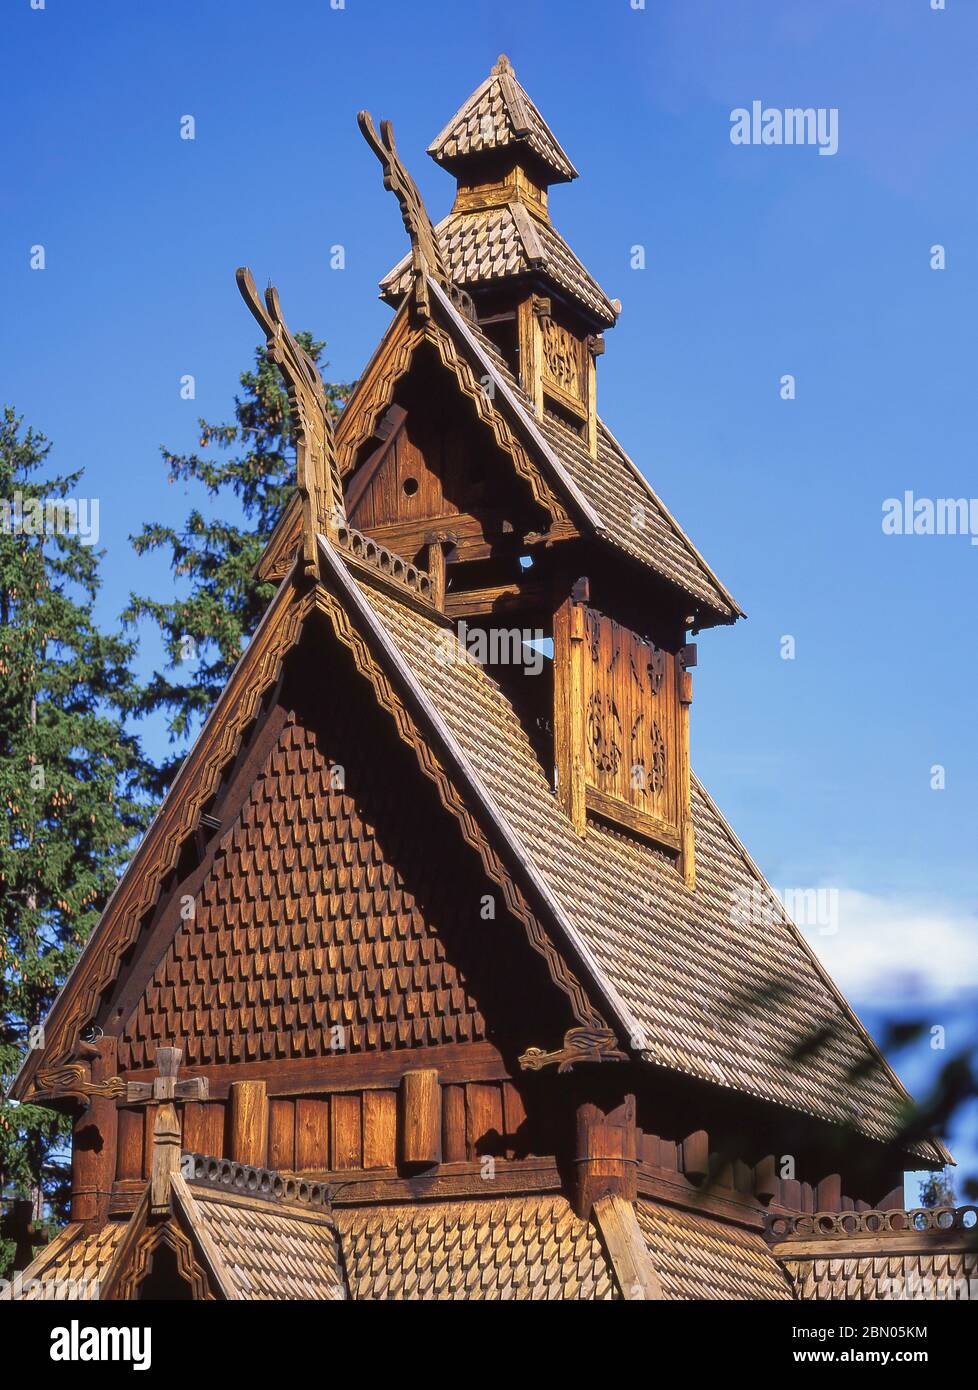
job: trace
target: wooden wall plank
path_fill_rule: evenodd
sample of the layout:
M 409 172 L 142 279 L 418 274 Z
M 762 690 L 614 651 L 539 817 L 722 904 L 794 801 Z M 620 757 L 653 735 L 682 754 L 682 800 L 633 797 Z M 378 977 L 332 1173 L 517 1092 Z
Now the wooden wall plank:
M 442 1103 L 442 1123 L 443 1163 L 464 1161 L 467 1155 L 465 1087 L 460 1085 L 443 1086 Z
M 230 1109 L 229 1154 L 233 1161 L 263 1168 L 267 1162 L 268 1138 L 268 1105 L 264 1081 L 240 1081 L 231 1086 L 229 1099 Z
M 297 1170 L 313 1169 L 324 1170 L 329 1167 L 329 1101 L 323 1098 L 302 1098 L 295 1102 L 295 1166 Z
M 270 1168 L 279 1171 L 291 1171 L 295 1166 L 295 1101 L 286 1098 L 269 1100 L 269 1114 L 268 1163 Z
M 340 1094 L 333 1097 L 330 1104 L 330 1135 L 331 1168 L 337 1170 L 361 1168 L 362 1158 L 362 1110 L 361 1097 L 356 1094 Z
M 434 1164 L 441 1161 L 442 1122 L 441 1115 L 441 1089 L 437 1070 L 426 1069 L 404 1073 L 400 1090 L 401 1157 L 405 1164 Z
M 503 1132 L 503 1111 L 501 1086 L 496 1083 L 472 1084 L 466 1087 L 466 1136 L 467 1158 L 477 1158 L 483 1153 L 498 1153 L 500 1149 L 500 1137 Z
M 119 1125 L 116 1176 L 120 1180 L 141 1179 L 143 1174 L 143 1132 L 144 1118 L 142 1110 L 133 1108 L 129 1109 L 124 1108 L 119 1110 Z
M 363 1165 L 364 1169 L 383 1168 L 394 1168 L 396 1164 L 397 1136 L 397 1092 L 391 1091 L 365 1091 L 363 1098 Z
M 527 1116 L 522 1096 L 511 1082 L 504 1082 L 502 1089 L 504 1124 L 504 1132 L 506 1140 L 505 1153 L 507 1158 L 514 1158 L 518 1151 L 521 1155 L 526 1152 L 525 1135 L 520 1133 Z
M 206 1156 L 223 1157 L 227 1154 L 225 1135 L 225 1115 L 226 1107 L 223 1102 L 209 1102 L 204 1107 L 203 1142 L 202 1151 Z

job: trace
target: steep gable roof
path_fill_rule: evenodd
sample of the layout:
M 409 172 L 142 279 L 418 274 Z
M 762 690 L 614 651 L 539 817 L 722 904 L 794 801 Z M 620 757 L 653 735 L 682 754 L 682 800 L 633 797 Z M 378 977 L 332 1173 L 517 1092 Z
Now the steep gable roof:
M 618 1026 L 646 1060 L 861 1132 L 884 1143 L 898 1133 L 907 1094 L 697 780 L 693 781 L 693 813 L 697 843 L 697 887 L 692 893 L 658 850 L 594 823 L 581 839 L 563 813 L 515 711 L 498 684 L 459 646 L 457 659 L 444 660 L 445 629 L 361 577 L 354 582 L 337 553 L 322 540 L 324 556 L 361 614 L 367 617 L 439 734 L 484 796 L 485 803 L 544 894 L 563 933 L 594 973 Z M 764 904 L 764 912 L 736 910 L 744 902 Z
M 583 497 L 587 510 L 585 516 L 596 536 L 631 555 L 705 605 L 720 621 L 729 622 L 744 614 L 642 475 L 604 425 L 599 426 L 598 460 L 593 459 L 580 436 L 548 414 L 538 419 L 530 401 L 499 352 L 478 327 L 462 317 L 437 285 L 432 284 L 433 298 L 441 307 L 459 340 L 488 367 L 506 406 L 515 414 L 558 479 L 570 482 L 575 500 Z
M 577 1023 L 596 1031 L 601 1045 L 615 1042 L 590 998 L 591 978 L 583 984 L 542 925 L 539 915 L 497 849 L 500 828 L 473 799 L 471 787 L 461 789 L 430 749 L 430 734 L 395 699 L 389 682 L 351 623 L 342 603 L 320 586 L 307 587 L 294 575 L 284 581 L 142 841 L 45 1021 L 45 1047 L 30 1052 L 14 1081 L 10 1094 L 21 1100 L 37 1092 L 64 1095 L 83 1079 L 84 1065 L 74 1060 L 80 1033 L 98 1009 L 103 994 L 115 980 L 148 908 L 156 901 L 164 877 L 174 866 L 181 848 L 194 831 L 222 773 L 233 758 L 263 694 L 278 677 L 285 654 L 295 646 L 307 619 L 315 612 L 326 613 L 335 635 L 352 651 L 358 667 L 372 679 L 380 703 L 394 716 L 398 732 L 414 751 L 422 772 L 434 782 L 441 802 L 458 823 L 464 841 L 479 854 L 484 872 L 502 889 L 507 908 L 522 925 L 532 948 L 543 958 L 553 984 L 567 996 Z M 184 945 L 164 954 L 148 987 L 153 997 L 164 995 L 171 1009 L 187 1000 L 189 974 L 195 967 L 186 938 Z M 354 573 L 373 563 L 378 581 L 396 590 L 398 585 L 382 555 L 366 558 L 371 543 L 342 527 L 341 534 L 349 539 L 348 563 Z M 158 1040 L 151 1017 L 137 1009 L 130 1033 L 122 1040 L 130 1061 L 139 1066 L 149 1044 Z M 194 933 L 211 1004 L 220 994 L 220 950 L 209 953 Z M 242 1009 L 267 1008 L 269 999 L 248 997 L 246 979 L 225 981 Z M 480 1030 L 483 1024 L 470 1002 L 459 996 L 460 1027 Z M 359 1020 L 375 1043 L 385 1028 L 381 1017 Z M 228 851 L 248 854 L 247 832 L 236 848 L 233 830 L 227 838 Z M 402 587 L 405 600 L 433 612 L 405 583 Z M 459 981 L 442 973 L 440 988 L 458 991 Z M 344 562 L 346 596 L 359 593 Z M 245 931 L 248 939 L 270 929 L 253 923 Z M 427 974 L 418 998 L 431 991 L 434 976 Z M 227 1014 L 228 995 L 215 1007 L 222 1017 Z M 349 999 L 343 1003 L 347 1023 L 354 1023 Z M 239 959 L 233 968 L 240 976 L 247 964 Z M 296 788 L 296 771 L 290 768 L 287 780 Z M 259 984 L 266 993 L 270 982 L 265 972 Z M 376 879 L 368 893 L 384 891 Z M 438 960 L 425 963 L 439 975 Z M 319 543 L 337 555 L 324 536 Z
M 647 1061 L 798 1110 L 887 1143 L 898 1130 L 906 1094 L 696 779 L 692 807 L 697 841 L 697 887 L 692 893 L 659 851 L 594 823 L 582 840 L 563 813 L 516 713 L 497 683 L 459 647 L 456 660 L 443 659 L 456 640 L 442 617 L 391 582 L 321 536 L 322 581 L 297 607 L 294 586 L 285 584 L 191 754 L 54 1008 L 48 1023 L 51 1051 L 64 1056 L 134 936 L 141 905 L 153 900 L 161 873 L 206 800 L 207 787 L 224 765 L 212 746 L 218 728 L 225 762 L 244 724 L 237 702 L 254 711 L 261 685 L 245 678 L 257 668 L 271 681 L 286 645 L 268 639 L 285 618 L 292 643 L 311 609 L 323 611 L 386 707 L 492 877 L 504 887 L 508 906 L 524 922 L 531 941 L 589 1029 L 611 1027 Z M 39 1062 L 32 1056 L 17 1080 L 17 1094 L 23 1097 Z M 768 911 L 737 915 L 735 905 L 761 898 Z
M 368 431 L 392 399 L 396 383 L 408 370 L 419 343 L 434 342 L 445 366 L 453 372 L 461 390 L 468 395 L 524 477 L 539 473 L 534 495 L 553 511 L 552 495 L 582 530 L 632 558 L 681 590 L 690 600 L 700 626 L 733 621 L 744 614 L 639 470 L 603 424 L 598 429 L 598 459 L 593 459 L 579 435 L 550 416 L 537 417 L 531 402 L 495 345 L 469 320 L 461 315 L 438 284 L 429 280 L 432 320 L 426 330 L 408 328 L 409 299 L 403 302 L 345 408 L 337 429 L 337 453 L 342 474 L 350 474 L 363 418 Z M 265 555 L 280 562 L 293 554 L 300 531 L 299 505 L 291 503 L 280 519 Z M 484 378 L 494 383 L 491 395 L 477 385 Z

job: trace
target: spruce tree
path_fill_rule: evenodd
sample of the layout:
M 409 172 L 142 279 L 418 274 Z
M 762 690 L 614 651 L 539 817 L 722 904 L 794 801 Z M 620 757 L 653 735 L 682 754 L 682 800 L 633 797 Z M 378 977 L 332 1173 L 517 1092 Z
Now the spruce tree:
M 147 619 L 159 625 L 167 658 L 166 669 L 155 672 L 141 693 L 141 714 L 164 713 L 174 754 L 161 763 L 153 788 L 160 794 L 169 785 L 193 735 L 220 693 L 273 594 L 274 585 L 257 581 L 253 572 L 277 520 L 295 488 L 296 469 L 288 398 L 278 368 L 267 360 L 264 345 L 255 351 L 255 367 L 239 376 L 243 394 L 235 397 L 234 422 L 214 425 L 200 419 L 200 448 L 208 453 L 183 455 L 161 448 L 170 482 L 200 484 L 210 498 L 223 502 L 219 515 L 194 507 L 181 528 L 150 522 L 132 540 L 137 553 L 169 549 L 171 570 L 184 592 L 172 599 L 132 594 L 123 619 L 128 625 Z M 320 369 L 325 344 L 299 332 L 296 338 Z M 337 414 L 350 386 L 324 383 L 327 399 Z
M 98 631 L 91 612 L 99 587 L 100 553 L 92 542 L 94 513 L 75 512 L 82 473 L 51 474 L 45 464 L 51 445 L 6 407 L 0 421 L 0 793 L 4 827 L 0 842 L 0 1086 L 4 1095 L 54 998 L 96 921 L 148 813 L 145 768 L 136 739 L 124 729 L 135 698 L 131 641 Z M 32 1198 L 39 1212 L 63 1217 L 67 1178 L 66 1119 L 41 1106 L 0 1101 L 0 1195 Z M 0 1245 L 0 1273 L 13 1250 L 9 1241 Z

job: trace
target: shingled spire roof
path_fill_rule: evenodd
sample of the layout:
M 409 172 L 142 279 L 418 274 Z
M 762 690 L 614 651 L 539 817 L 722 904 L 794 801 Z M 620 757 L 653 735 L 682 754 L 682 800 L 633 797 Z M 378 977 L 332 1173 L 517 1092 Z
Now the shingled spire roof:
M 428 153 L 439 163 L 455 171 L 470 157 L 506 147 L 523 145 L 535 155 L 549 174 L 548 183 L 571 181 L 578 173 L 531 99 L 518 81 L 507 56 L 501 54 L 489 75 L 460 108 L 428 148 Z
M 430 156 L 456 176 L 458 187 L 452 212 L 434 229 L 438 245 L 453 284 L 473 294 L 485 313 L 485 299 L 515 293 L 530 286 L 573 306 L 593 333 L 615 325 L 621 303 L 608 297 L 553 226 L 548 211 L 548 185 L 577 178 L 577 172 L 514 74 L 505 54 L 428 149 Z M 381 280 L 381 297 L 396 306 L 401 302 L 410 283 L 410 260 L 405 258 Z M 501 306 L 495 301 L 487 312 L 497 313 Z

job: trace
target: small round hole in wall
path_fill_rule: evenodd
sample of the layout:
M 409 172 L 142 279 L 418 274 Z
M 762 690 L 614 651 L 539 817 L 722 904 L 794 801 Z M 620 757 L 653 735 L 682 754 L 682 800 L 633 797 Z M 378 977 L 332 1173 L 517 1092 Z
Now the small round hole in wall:
M 402 487 L 405 495 L 410 497 L 415 495 L 419 489 L 419 483 L 417 478 L 409 476 L 404 479 Z

